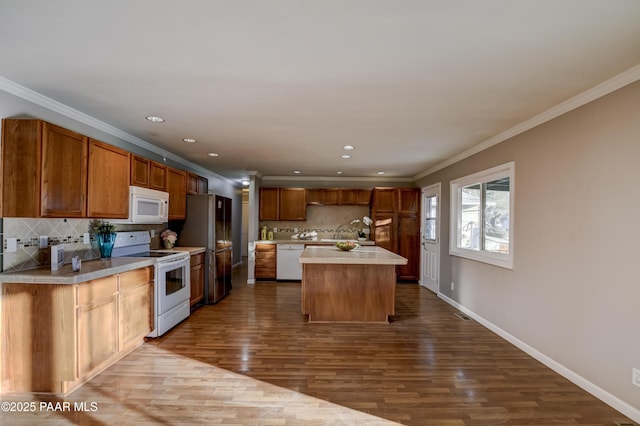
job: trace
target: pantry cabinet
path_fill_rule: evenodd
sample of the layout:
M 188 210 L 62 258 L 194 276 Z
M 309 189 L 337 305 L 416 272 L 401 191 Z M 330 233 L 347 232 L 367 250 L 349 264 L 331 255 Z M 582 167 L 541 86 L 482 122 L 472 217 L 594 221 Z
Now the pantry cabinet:
M 2 123 L 2 217 L 62 217 L 77 218 L 86 216 L 87 171 L 88 139 L 82 135 L 40 120 L 4 119 Z
M 419 279 L 420 247 L 420 188 L 375 188 L 373 191 L 371 212 L 374 223 L 373 228 L 375 244 L 409 259 L 408 264 L 396 266 L 396 273 L 399 280 L 414 281 Z
M 167 173 L 167 191 L 169 194 L 169 220 L 178 220 L 186 218 L 186 208 L 187 174 L 185 171 L 174 169 L 168 166 Z
M 130 156 L 129 152 L 111 145 L 90 138 L 89 147 L 87 216 L 95 218 L 127 218 L 129 211 Z

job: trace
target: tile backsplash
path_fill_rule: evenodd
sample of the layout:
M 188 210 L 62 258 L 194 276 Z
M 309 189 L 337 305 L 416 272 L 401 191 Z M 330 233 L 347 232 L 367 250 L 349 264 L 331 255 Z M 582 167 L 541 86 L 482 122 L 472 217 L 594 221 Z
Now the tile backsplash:
M 84 260 L 96 259 L 100 257 L 91 226 L 95 219 L 51 219 L 29 218 L 3 218 L 2 223 L 2 263 L 3 271 L 13 271 L 37 268 L 50 265 L 50 246 L 63 243 L 65 254 L 65 263 L 70 263 L 72 257 L 77 256 Z M 165 225 L 116 225 L 116 231 L 143 230 L 156 230 L 156 235 L 151 244 L 152 248 L 160 247 L 159 234 L 165 229 Z M 17 238 L 17 250 L 11 253 L 7 252 L 7 238 Z M 48 238 L 47 248 L 39 248 L 41 235 Z M 85 245 L 83 236 L 87 231 L 90 235 L 90 243 Z
M 293 235 L 303 232 L 316 231 L 318 234 L 318 238 L 335 238 L 339 229 L 343 238 L 357 238 L 357 232 L 364 227 L 362 223 L 350 224 L 356 219 L 362 221 L 364 216 L 369 216 L 370 212 L 368 206 L 329 206 L 311 205 L 307 206 L 306 221 L 262 221 L 258 224 L 261 227 L 266 225 L 268 229 L 277 229 L 274 233 L 274 239 L 279 240 L 291 239 Z

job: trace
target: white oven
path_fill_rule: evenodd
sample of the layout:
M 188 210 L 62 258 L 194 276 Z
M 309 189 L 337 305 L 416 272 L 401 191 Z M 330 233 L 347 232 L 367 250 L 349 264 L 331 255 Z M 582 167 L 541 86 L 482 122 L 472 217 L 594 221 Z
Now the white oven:
M 190 315 L 190 253 L 165 250 L 150 250 L 150 234 L 146 231 L 117 232 L 112 257 L 151 257 L 156 259 L 154 267 L 154 292 L 153 315 L 154 326 L 148 337 L 156 337 L 161 336 Z
M 156 261 L 155 274 L 156 284 L 155 299 L 156 319 L 155 330 L 148 336 L 156 337 L 165 333 L 177 324 L 190 315 L 190 258 L 188 253 L 182 253 L 179 255 L 171 255 L 160 258 Z

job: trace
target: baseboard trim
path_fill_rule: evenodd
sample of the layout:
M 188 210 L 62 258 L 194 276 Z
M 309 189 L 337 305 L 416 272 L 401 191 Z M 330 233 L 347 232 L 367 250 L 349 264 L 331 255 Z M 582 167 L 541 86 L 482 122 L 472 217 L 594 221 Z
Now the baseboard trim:
M 554 360 L 487 320 L 442 293 L 438 293 L 438 297 L 470 317 L 488 329 L 495 333 L 545 365 L 602 401 L 636 422 L 640 422 L 640 409 L 636 408 L 625 402 Z

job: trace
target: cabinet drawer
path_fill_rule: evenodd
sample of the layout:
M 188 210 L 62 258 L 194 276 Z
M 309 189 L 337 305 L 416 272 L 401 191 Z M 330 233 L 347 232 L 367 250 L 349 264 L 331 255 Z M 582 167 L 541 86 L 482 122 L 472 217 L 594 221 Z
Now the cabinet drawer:
M 78 285 L 77 290 L 77 305 L 80 306 L 90 304 L 100 300 L 112 297 L 117 291 L 117 280 L 116 276 L 111 276 L 91 281 Z
M 267 244 L 259 243 L 255 245 L 255 250 L 261 252 L 271 252 L 275 253 L 276 249 L 276 245 L 274 244 Z
M 124 290 L 135 286 L 141 284 L 145 284 L 154 280 L 154 273 L 152 267 L 147 267 L 145 268 L 139 269 L 123 273 L 119 275 L 120 279 L 120 290 Z
M 199 265 L 204 263 L 204 253 L 199 253 L 201 254 L 192 255 L 190 258 L 190 265 L 191 267 Z
M 275 256 L 268 258 L 256 257 L 256 263 L 255 261 L 256 268 L 275 268 L 276 262 Z

